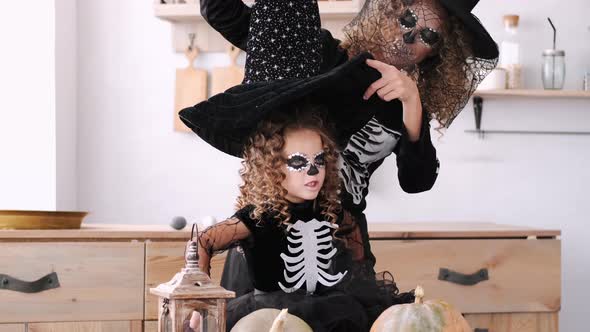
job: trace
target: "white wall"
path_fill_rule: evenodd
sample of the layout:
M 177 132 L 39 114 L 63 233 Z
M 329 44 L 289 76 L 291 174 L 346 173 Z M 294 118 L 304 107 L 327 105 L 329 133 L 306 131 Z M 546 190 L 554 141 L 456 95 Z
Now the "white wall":
M 187 66 L 186 60 L 172 52 L 170 25 L 154 18 L 150 1 L 87 1 L 78 3 L 78 108 L 78 142 L 79 208 L 91 211 L 88 222 L 167 223 L 175 214 L 193 218 L 207 214 L 226 215 L 231 212 L 231 203 L 236 193 L 238 159 L 223 156 L 190 134 L 173 132 L 173 117 L 175 68 Z M 229 60 L 203 54 L 195 65 L 227 64 Z M 206 174 L 215 170 L 220 172 Z
M 0 209 L 19 209 L 52 210 L 56 209 L 56 178 L 55 91 L 54 10 L 53 1 L 40 0 L 22 2 L 14 1 L 4 5 L 0 13 L 0 40 L 2 41 L 0 53 Z
M 56 128 L 56 210 L 75 210 L 77 206 L 77 155 L 76 151 L 77 141 L 77 81 L 77 23 L 76 0 L 60 0 L 55 2 L 55 80 Z
M 214 215 L 220 218 L 230 215 L 237 192 L 239 161 L 220 154 L 191 134 L 172 132 L 172 114 L 175 68 L 185 65 L 184 58 L 171 52 L 170 24 L 154 19 L 150 1 L 78 1 L 77 57 L 78 65 L 77 163 L 78 209 L 92 211 L 86 222 L 123 223 L 168 223 L 174 215 L 184 215 L 191 221 L 206 215 Z M 589 196 L 590 136 L 549 136 L 493 135 L 481 140 L 463 131 L 474 127 L 471 104 L 466 109 L 441 139 L 435 141 L 442 164 L 440 176 L 433 190 L 419 195 L 407 195 L 400 190 L 395 175 L 394 159 L 388 160 L 375 177 L 369 198 L 368 218 L 373 222 L 392 221 L 487 221 L 562 229 L 563 289 L 561 329 L 574 332 L 584 326 L 585 299 L 590 296 L 586 281 L 590 279 L 590 248 L 586 243 L 590 236 L 585 209 L 590 203 Z M 590 45 L 587 31 L 590 3 L 586 0 L 570 0 L 566 4 L 553 0 L 527 1 L 501 1 L 483 0 L 475 12 L 496 38 L 502 35 L 502 14 L 516 13 L 521 15 L 526 88 L 540 88 L 541 51 L 551 45 L 551 31 L 545 19 L 550 15 L 560 32 L 557 45 L 567 51 L 567 89 L 579 88 L 585 63 L 590 61 Z M 489 129 L 590 130 L 589 101 L 576 100 L 509 99 L 485 101 L 483 127 Z M 228 62 L 221 54 L 210 54 L 198 58 L 197 65 L 207 68 Z

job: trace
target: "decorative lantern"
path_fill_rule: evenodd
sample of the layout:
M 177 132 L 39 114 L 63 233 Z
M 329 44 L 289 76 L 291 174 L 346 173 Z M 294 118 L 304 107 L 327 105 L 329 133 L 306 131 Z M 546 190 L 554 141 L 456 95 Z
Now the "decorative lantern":
M 175 332 L 184 330 L 183 325 L 185 321 L 189 320 L 195 311 L 200 314 L 200 329 L 195 330 L 205 332 L 226 332 L 225 310 L 226 306 L 226 299 L 235 297 L 235 293 L 212 283 L 211 279 L 198 268 L 198 243 L 192 239 L 196 225 L 194 224 L 191 233 L 191 238 L 187 244 L 185 259 L 185 267 L 168 282 L 159 285 L 155 288 L 150 288 L 150 293 L 158 295 L 159 312 L 158 332 Z

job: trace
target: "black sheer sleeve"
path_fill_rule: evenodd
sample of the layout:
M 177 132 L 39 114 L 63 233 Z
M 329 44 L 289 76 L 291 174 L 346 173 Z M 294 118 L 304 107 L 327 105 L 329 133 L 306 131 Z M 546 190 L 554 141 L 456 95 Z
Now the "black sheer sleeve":
M 238 245 L 240 241 L 249 237 L 251 233 L 244 223 L 240 219 L 233 217 L 217 224 L 209 227 L 199 234 L 198 244 L 199 264 L 200 269 L 205 273 L 210 274 L 210 261 L 212 256 L 230 248 Z
M 405 127 L 402 128 L 402 135 L 400 141 L 395 150 L 398 170 L 398 178 L 401 188 L 408 193 L 418 193 L 430 190 L 433 186 L 437 178 L 440 164 L 436 154 L 436 150 L 432 143 L 430 133 L 429 117 L 424 112 L 420 136 L 418 140 L 414 142 L 410 141 Z

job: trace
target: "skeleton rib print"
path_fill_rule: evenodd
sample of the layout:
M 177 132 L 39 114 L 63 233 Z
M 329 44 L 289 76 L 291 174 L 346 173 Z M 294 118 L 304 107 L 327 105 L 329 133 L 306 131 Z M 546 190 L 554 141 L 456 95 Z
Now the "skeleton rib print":
M 327 287 L 335 285 L 346 275 L 347 271 L 338 273 L 334 275 L 329 274 L 328 271 L 331 266 L 331 259 L 335 256 L 337 250 L 332 245 L 331 230 L 339 227 L 326 221 L 320 221 L 313 219 L 307 222 L 298 221 L 294 224 L 289 226 L 287 238 L 288 242 L 287 249 L 289 255 L 283 252 L 280 256 L 285 263 L 284 278 L 286 285 L 280 282 L 279 285 L 284 292 L 291 293 L 301 289 L 304 283 L 308 294 L 314 293 L 316 289 L 317 283 Z

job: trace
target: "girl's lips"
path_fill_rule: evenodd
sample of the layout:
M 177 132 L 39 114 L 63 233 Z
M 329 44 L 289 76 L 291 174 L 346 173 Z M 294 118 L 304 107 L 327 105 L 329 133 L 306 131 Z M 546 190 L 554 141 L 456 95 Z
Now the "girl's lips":
M 311 181 L 305 184 L 305 186 L 309 188 L 313 188 L 317 187 L 318 183 L 318 181 Z

